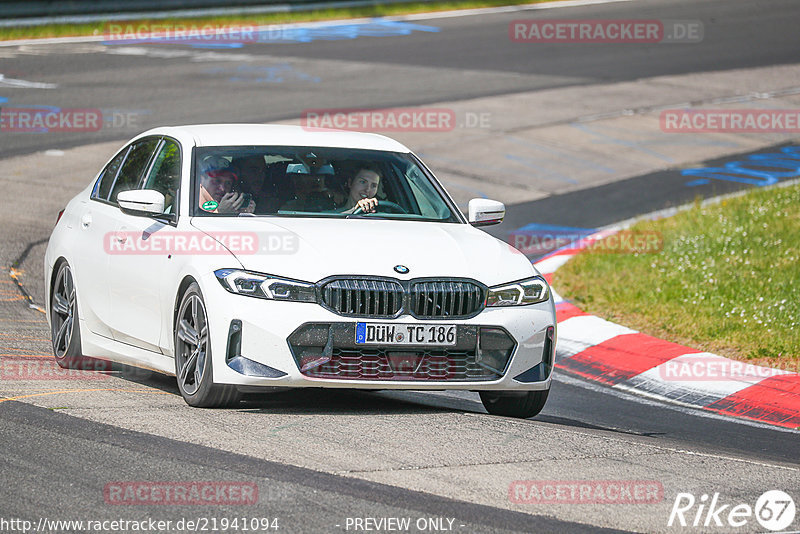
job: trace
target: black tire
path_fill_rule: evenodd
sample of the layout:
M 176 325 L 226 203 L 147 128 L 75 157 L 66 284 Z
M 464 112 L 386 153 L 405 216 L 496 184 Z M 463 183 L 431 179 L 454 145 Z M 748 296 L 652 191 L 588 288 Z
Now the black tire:
M 538 391 L 530 391 L 523 393 L 507 393 L 487 391 L 480 391 L 480 398 L 485 408 L 490 414 L 495 415 L 519 418 L 528 418 L 533 417 L 539 414 L 545 406 L 549 393 L 549 389 Z
M 84 361 L 82 353 L 76 291 L 68 262 L 63 262 L 58 266 L 51 295 L 50 308 L 51 338 L 55 359 L 58 365 L 63 368 L 76 369 L 80 368 Z
M 186 403 L 193 407 L 218 408 L 234 406 L 239 402 L 241 395 L 235 386 L 214 383 L 212 362 L 207 323 L 207 316 L 201 291 L 197 283 L 193 283 L 188 287 L 181 300 L 175 322 L 174 332 L 176 376 L 179 390 Z

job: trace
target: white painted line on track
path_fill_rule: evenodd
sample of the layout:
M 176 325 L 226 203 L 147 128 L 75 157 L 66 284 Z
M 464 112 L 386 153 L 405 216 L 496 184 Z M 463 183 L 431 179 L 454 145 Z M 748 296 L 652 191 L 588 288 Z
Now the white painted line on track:
M 411 14 L 386 17 L 387 19 L 396 20 L 429 20 L 441 18 L 453 18 L 467 16 L 516 12 L 564 8 L 582 7 L 595 5 L 636 1 L 634 0 L 565 0 L 561 1 L 545 2 L 534 4 L 527 4 L 508 6 L 482 8 Z
M 558 323 L 558 333 L 557 352 L 560 357 L 569 357 L 620 335 L 638 333 L 635 330 L 613 323 L 592 315 L 584 315 L 570 318 Z
M 9 88 L 41 89 L 53 89 L 58 87 L 57 84 L 51 83 L 34 82 L 20 79 L 11 78 L 7 78 L 2 74 L 0 74 L 0 87 Z
M 534 264 L 537 270 L 544 274 L 549 274 L 554 272 L 570 260 L 574 256 L 567 254 L 562 254 L 549 257 Z

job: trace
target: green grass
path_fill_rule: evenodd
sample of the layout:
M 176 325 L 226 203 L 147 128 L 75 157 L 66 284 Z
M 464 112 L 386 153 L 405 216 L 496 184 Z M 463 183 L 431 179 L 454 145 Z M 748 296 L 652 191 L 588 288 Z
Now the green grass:
M 657 337 L 761 365 L 770 365 L 796 372 L 800 369 L 800 185 L 766 190 L 758 190 L 705 207 L 698 203 L 691 209 L 670 218 L 635 225 L 633 231 L 662 232 L 664 249 L 658 253 L 636 254 L 582 253 L 556 272 L 553 283 L 558 292 L 586 311 Z
M 133 14 L 131 20 L 143 24 L 197 25 L 210 24 L 254 24 L 261 25 L 368 17 L 375 17 L 450 10 L 538 3 L 553 0 L 531 0 L 520 2 L 505 0 L 466 0 L 445 2 L 414 2 L 376 5 L 353 8 L 326 9 L 286 13 L 238 15 L 211 17 L 156 19 L 137 19 Z M 103 35 L 108 21 L 83 24 L 57 24 L 27 27 L 16 27 L 0 28 L 0 40 L 96 35 Z

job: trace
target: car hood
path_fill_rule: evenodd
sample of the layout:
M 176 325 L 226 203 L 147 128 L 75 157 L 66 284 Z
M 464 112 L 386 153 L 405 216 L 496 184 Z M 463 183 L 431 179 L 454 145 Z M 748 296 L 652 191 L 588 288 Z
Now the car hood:
M 253 217 L 223 218 L 197 217 L 192 219 L 193 226 L 215 237 L 235 232 L 257 237 L 259 244 L 255 253 L 230 247 L 244 269 L 313 282 L 332 275 L 361 275 L 393 277 L 401 280 L 422 277 L 461 277 L 472 278 L 490 286 L 528 277 L 537 273 L 529 260 L 513 247 L 467 224 L 441 223 L 371 219 L 340 219 Z M 393 268 L 401 264 L 410 270 L 407 274 L 397 273 Z M 232 264 L 219 267 L 237 267 Z

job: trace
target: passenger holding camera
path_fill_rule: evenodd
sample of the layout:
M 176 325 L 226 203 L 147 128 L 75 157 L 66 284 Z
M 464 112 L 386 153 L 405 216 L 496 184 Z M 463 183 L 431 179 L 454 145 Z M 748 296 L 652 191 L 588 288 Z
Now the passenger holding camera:
M 205 171 L 201 176 L 199 206 L 205 211 L 222 214 L 247 213 L 253 213 L 255 206 L 250 194 L 237 192 L 234 190 L 238 180 L 236 174 L 226 168 Z

